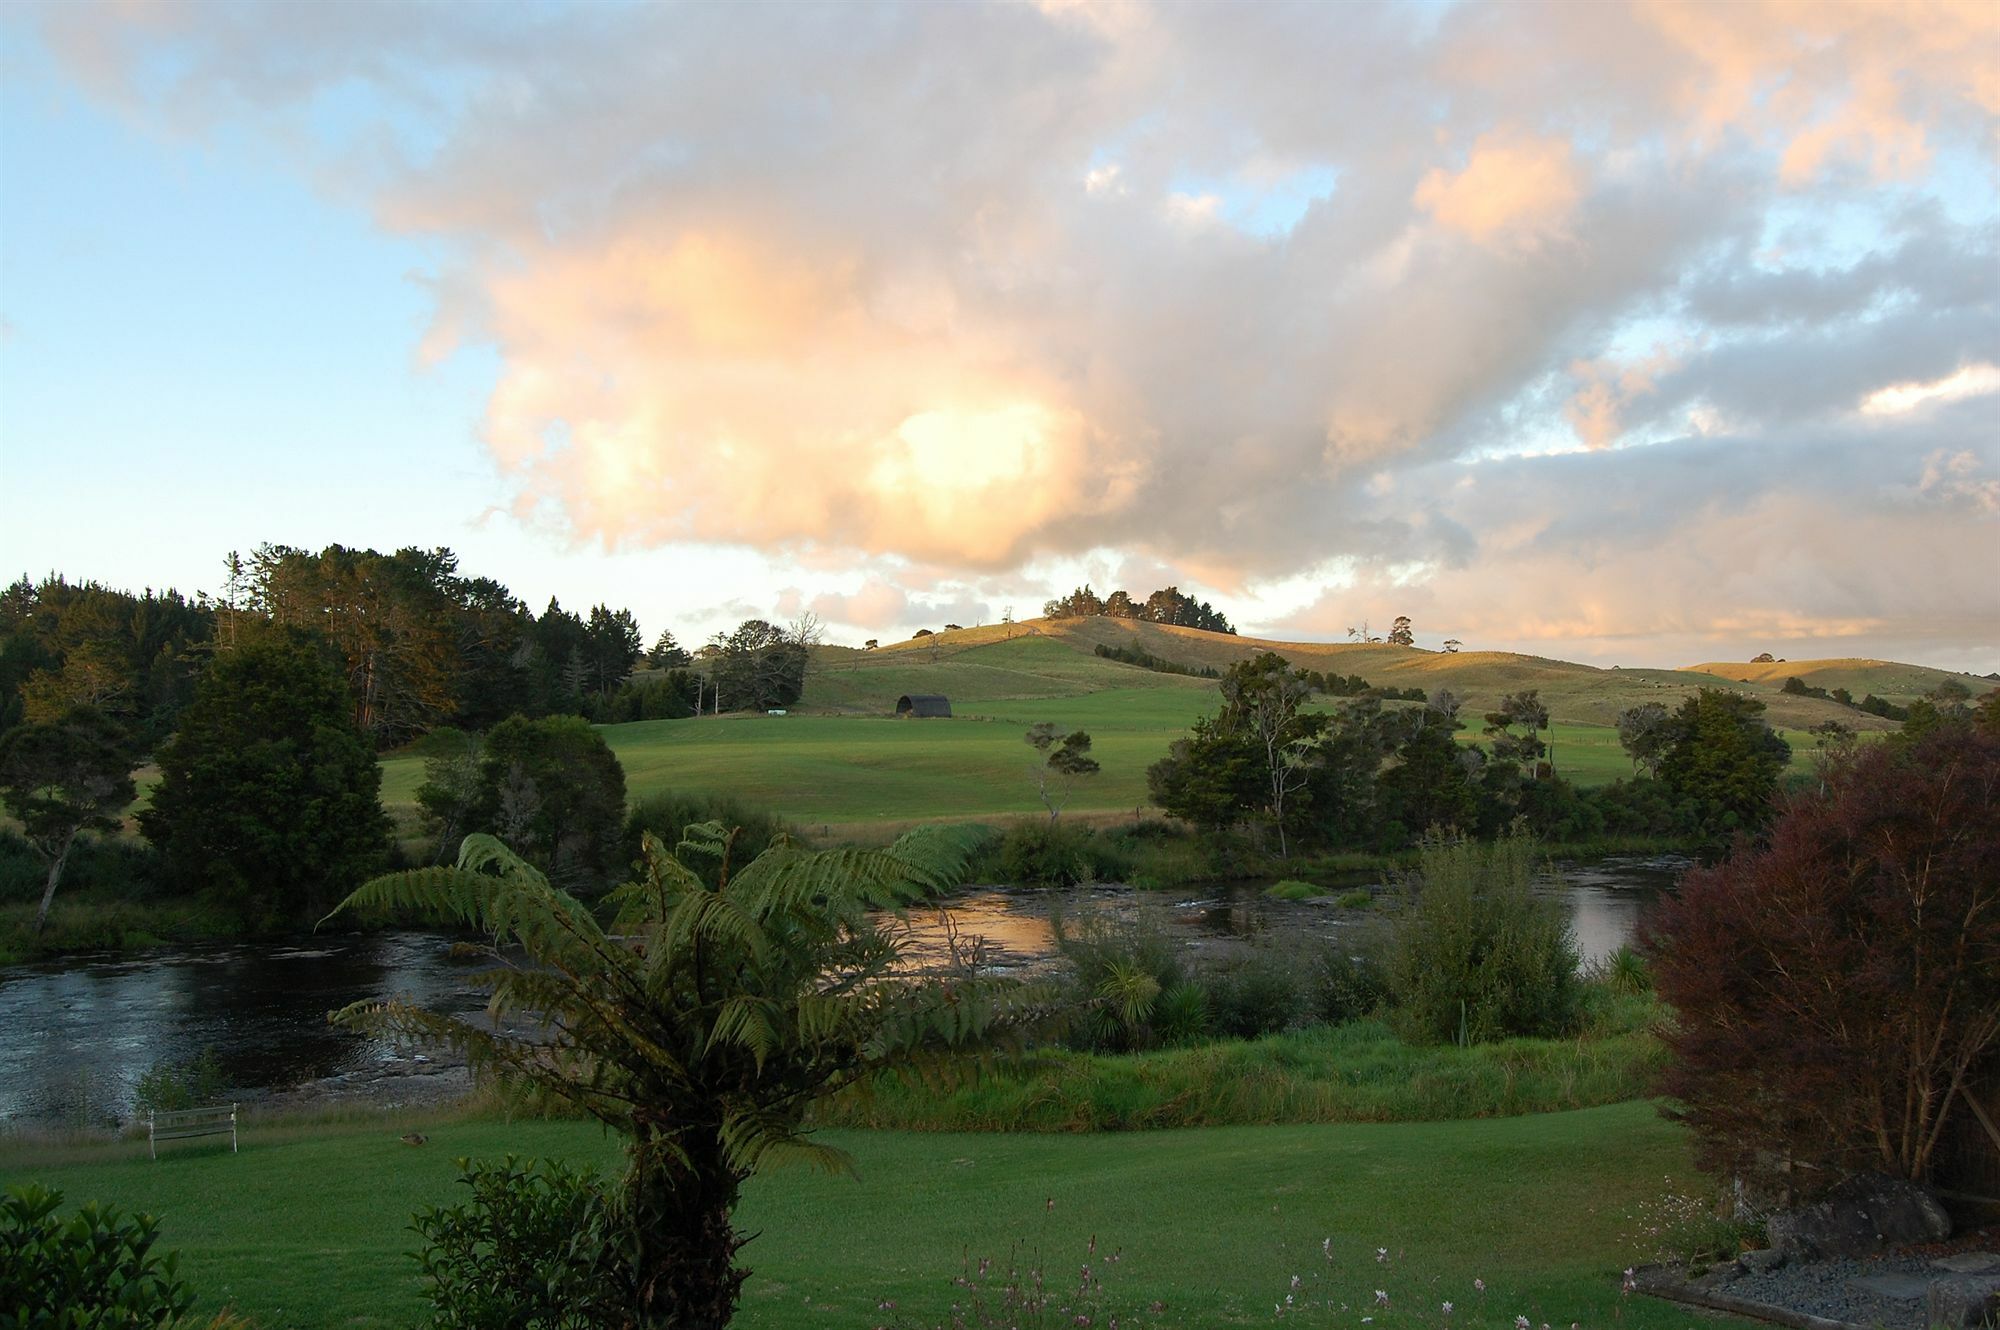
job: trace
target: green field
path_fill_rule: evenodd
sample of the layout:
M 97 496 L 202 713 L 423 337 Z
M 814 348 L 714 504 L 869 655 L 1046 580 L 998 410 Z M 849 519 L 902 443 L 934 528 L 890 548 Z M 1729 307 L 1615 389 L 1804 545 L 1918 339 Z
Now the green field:
M 625 769 L 631 799 L 666 790 L 728 793 L 811 826 L 846 826 L 1025 814 L 1041 811 L 1023 731 L 1040 720 L 1089 731 L 1102 772 L 1076 785 L 1068 806 L 1076 812 L 1135 812 L 1147 803 L 1145 772 L 1197 719 L 1220 706 L 1214 682 L 1152 671 L 1091 655 L 1096 642 L 1128 639 L 1157 654 L 1196 664 L 1223 664 L 1269 645 L 1312 668 L 1359 673 L 1376 684 L 1450 688 L 1466 700 L 1466 742 L 1478 741 L 1478 715 L 1507 691 L 1539 686 L 1554 712 L 1554 758 L 1561 775 L 1584 785 L 1601 784 L 1633 773 L 1610 722 L 1623 707 L 1657 699 L 1671 705 L 1717 678 L 1675 671 L 1612 671 L 1528 657 L 1465 653 L 1449 656 L 1394 647 L 1263 643 L 1147 624 L 1097 620 L 965 630 L 948 635 L 937 648 L 908 644 L 867 652 L 836 648 L 826 651 L 800 705 L 787 716 L 737 715 L 609 726 L 603 731 Z M 1794 751 L 1794 771 L 1808 770 L 1814 746 L 1804 727 L 1836 715 L 1872 732 L 1888 724 L 1827 702 L 1787 697 L 1771 683 L 1727 685 L 1763 697 Z M 402 755 L 384 760 L 383 799 L 393 809 L 412 810 L 422 762 Z M 943 693 L 953 702 L 951 719 L 911 720 L 892 716 L 896 698 L 907 693 Z
M 829 1132 L 859 1163 L 859 1180 L 791 1171 L 752 1181 L 739 1220 L 752 1233 L 740 1327 L 931 1326 L 947 1316 L 964 1259 L 1041 1259 L 1053 1282 L 1076 1279 L 1091 1241 L 1122 1259 L 1099 1267 L 1108 1294 L 1100 1310 L 1126 1313 L 1120 1324 L 1190 1327 L 1269 1324 L 1298 1274 L 1300 1300 L 1315 1305 L 1283 1319 L 1317 1325 L 1437 1326 L 1511 1326 L 1516 1314 L 1554 1325 L 1685 1327 L 1694 1319 L 1685 1309 L 1620 1295 L 1619 1270 L 1648 1256 L 1635 1217 L 1665 1191 L 1702 1186 L 1689 1167 L 1684 1134 L 1641 1102 L 1579 1112 L 1455 1123 L 1228 1128 L 1073 1136 Z M 413 1149 L 396 1139 L 403 1125 L 361 1124 L 248 1133 L 240 1156 L 194 1142 L 153 1163 L 141 1143 L 67 1151 L 0 1146 L 0 1178 L 52 1184 L 74 1201 L 92 1198 L 162 1215 L 165 1247 L 184 1252 L 184 1269 L 213 1308 L 227 1301 L 268 1328 L 412 1326 L 421 1312 L 406 1223 L 414 1207 L 454 1199 L 454 1156 L 496 1157 L 506 1152 L 616 1165 L 617 1142 L 579 1123 L 470 1121 L 427 1124 L 430 1143 Z

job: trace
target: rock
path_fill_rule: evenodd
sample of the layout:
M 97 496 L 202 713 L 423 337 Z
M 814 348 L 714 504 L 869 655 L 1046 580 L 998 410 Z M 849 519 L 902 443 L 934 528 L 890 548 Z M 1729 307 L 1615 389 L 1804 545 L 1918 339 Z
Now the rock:
M 2000 1273 L 2000 1254 L 1988 1252 L 1966 1252 L 1935 1259 L 1931 1263 L 1934 1268 L 1957 1274 L 1977 1274 Z
M 1783 1252 L 1768 1248 L 1743 1252 L 1739 1258 L 1740 1263 L 1748 1270 L 1755 1273 L 1767 1273 L 1781 1267 L 1786 1263 L 1787 1257 Z
M 1884 1273 L 1855 1278 L 1848 1281 L 1848 1287 L 1854 1291 L 1897 1302 L 1921 1302 L 1927 1297 L 1935 1281 L 1933 1276 L 1902 1273 Z
M 1963 1330 L 1973 1327 L 2000 1325 L 2000 1275 L 1962 1275 L 1933 1281 L 1925 1302 L 1926 1321 L 1929 1326 Z
M 424 1133 L 412 1132 L 399 1137 L 403 1143 L 414 1146 L 420 1146 L 427 1143 L 428 1138 Z
M 1844 1181 L 1817 1204 L 1771 1216 L 1766 1227 L 1771 1246 L 1793 1260 L 1809 1260 L 1825 1256 L 1864 1256 L 1907 1244 L 1942 1240 L 1951 1234 L 1950 1217 L 1926 1190 L 1908 1181 L 1868 1175 Z

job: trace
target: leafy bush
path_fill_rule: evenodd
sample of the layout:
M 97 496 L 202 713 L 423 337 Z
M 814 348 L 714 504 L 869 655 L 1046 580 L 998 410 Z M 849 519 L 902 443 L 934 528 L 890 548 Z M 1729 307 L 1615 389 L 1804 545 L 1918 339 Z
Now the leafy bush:
M 1358 952 L 1339 945 L 1329 945 L 1321 949 L 1310 979 L 1309 995 L 1314 1019 L 1329 1025 L 1337 1025 L 1372 1016 L 1389 997 L 1387 979 L 1371 941 Z
M 139 900 L 160 895 L 164 890 L 164 867 L 159 853 L 147 842 L 111 837 L 81 838 L 73 845 L 63 876 L 63 897 L 72 900 L 85 893 L 96 897 Z M 37 900 L 46 884 L 48 865 L 16 831 L 0 831 L 0 903 Z
M 191 1311 L 196 1295 L 176 1274 L 178 1254 L 156 1255 L 153 1250 L 159 1236 L 157 1219 L 148 1215 L 125 1217 L 116 1208 L 87 1203 L 67 1219 L 57 1217 L 63 1194 L 34 1184 L 8 1187 L 0 1203 L 0 1324 L 40 1330 L 120 1330 L 171 1325 Z
M 1756 1180 L 1777 1160 L 1817 1165 L 1813 1173 L 1789 1172 L 1789 1182 L 1870 1169 L 1920 1181 L 1929 1174 L 1944 1115 L 1956 1111 L 1957 1089 L 2000 1070 L 2000 809 L 2000 734 L 1963 722 L 1945 725 L 1916 741 L 1871 745 L 1826 764 L 1826 787 L 1793 797 L 1762 848 L 1741 847 L 1727 862 L 1688 874 L 1678 893 L 1662 901 L 1645 940 L 1658 993 L 1677 1013 L 1664 1036 L 1674 1056 L 1666 1087 L 1697 1134 L 1707 1163 Z
M 1257 946 L 1220 967 L 1208 980 L 1214 1028 L 1221 1034 L 1248 1039 L 1277 1032 L 1303 1022 L 1311 1013 L 1306 957 L 1295 948 L 1266 944 Z
M 1320 888 L 1310 883 L 1296 879 L 1285 879 L 1274 884 L 1265 890 L 1264 895 L 1274 899 L 1289 901 L 1299 901 L 1311 899 L 1324 894 Z
M 649 833 L 671 850 L 684 839 L 688 828 L 712 822 L 737 829 L 732 861 L 738 866 L 750 863 L 788 829 L 784 821 L 775 813 L 751 806 L 729 794 L 668 791 L 648 796 L 633 805 L 625 820 L 624 837 L 628 859 L 640 859 L 642 838 Z M 706 879 L 713 886 L 713 864 L 709 866 Z
M 1341 908 L 1351 910 L 1372 908 L 1374 901 L 1374 894 L 1365 888 L 1358 888 L 1342 894 L 1335 903 Z
M 1538 898 L 1531 892 L 1533 840 L 1518 832 L 1491 844 L 1431 839 L 1422 847 L 1418 874 L 1408 882 L 1388 953 L 1388 985 L 1394 1000 L 1396 1025 L 1412 1040 L 1478 1042 L 1514 1036 L 1552 1036 L 1574 1027 L 1581 993 L 1576 946 L 1560 901 Z
M 1124 864 L 1106 839 L 1093 836 L 1088 828 L 1071 823 L 1036 820 L 1018 821 L 1006 829 L 998 849 L 999 871 L 1011 883 L 1064 886 L 1122 876 Z
M 631 1303 L 624 1268 L 616 1258 L 614 1206 L 594 1169 L 571 1170 L 556 1162 L 521 1161 L 510 1155 L 498 1164 L 457 1160 L 462 1182 L 472 1190 L 472 1199 L 461 1205 L 420 1209 L 410 1225 L 423 1241 L 414 1256 L 421 1268 L 432 1310 L 425 1324 L 432 1330 L 584 1330 L 623 1325 Z
M 212 1047 L 205 1047 L 195 1059 L 179 1063 L 159 1061 L 141 1075 L 135 1093 L 135 1107 L 141 1113 L 152 1111 L 170 1112 L 215 1103 L 224 1087 L 222 1070 Z

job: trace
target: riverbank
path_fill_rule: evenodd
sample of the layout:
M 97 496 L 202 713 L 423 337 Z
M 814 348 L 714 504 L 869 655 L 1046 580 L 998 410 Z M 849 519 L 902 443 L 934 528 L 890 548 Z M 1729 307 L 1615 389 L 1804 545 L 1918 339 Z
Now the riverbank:
M 1444 1124 L 1259 1127 L 1076 1136 L 919 1134 L 841 1130 L 825 1136 L 857 1159 L 859 1179 L 785 1170 L 751 1181 L 737 1219 L 752 1241 L 739 1327 L 932 1326 L 972 1296 L 952 1280 L 984 1258 L 1044 1269 L 1053 1285 L 1090 1262 L 1105 1282 L 1095 1321 L 1161 1328 L 1269 1324 L 1291 1296 L 1286 1322 L 1404 1327 L 1612 1324 L 1652 1330 L 1686 1327 L 1686 1310 L 1621 1293 L 1620 1271 L 1652 1254 L 1637 1216 L 1665 1190 L 1698 1190 L 1684 1133 L 1643 1102 L 1578 1112 Z M 0 1182 L 37 1180 L 67 1193 L 161 1215 L 163 1250 L 177 1250 L 207 1313 L 229 1303 L 264 1327 L 408 1327 L 422 1316 L 407 1218 L 418 1206 L 462 1200 L 452 1159 L 519 1154 L 617 1168 L 621 1142 L 588 1123 L 402 1116 L 389 1120 L 245 1131 L 241 1154 L 195 1142 L 150 1163 L 143 1141 L 34 1151 L 0 1140 Z M 414 1147 L 398 1138 L 413 1130 L 428 1138 Z

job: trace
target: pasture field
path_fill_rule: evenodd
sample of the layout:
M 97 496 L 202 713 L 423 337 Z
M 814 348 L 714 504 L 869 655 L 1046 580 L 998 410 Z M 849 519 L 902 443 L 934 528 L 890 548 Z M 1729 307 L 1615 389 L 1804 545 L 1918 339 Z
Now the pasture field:
M 1040 813 L 1024 732 L 1039 720 L 1089 731 L 1101 772 L 1074 785 L 1067 808 L 1078 813 L 1134 812 L 1148 803 L 1145 769 L 1221 701 L 1213 681 L 1152 671 L 1094 656 L 1086 639 L 1048 634 L 959 643 L 1000 629 L 976 629 L 948 635 L 934 663 L 922 644 L 864 652 L 835 649 L 810 681 L 803 704 L 787 716 L 735 715 L 607 726 L 603 732 L 624 768 L 632 801 L 665 790 L 728 793 L 806 824 L 847 827 Z M 1319 650 L 1362 654 L 1313 664 L 1400 686 L 1449 687 L 1467 697 L 1465 742 L 1479 741 L 1479 711 L 1506 690 L 1534 686 L 1545 664 L 1561 679 L 1576 671 L 1599 677 L 1587 715 L 1603 714 L 1608 688 L 1619 703 L 1658 696 L 1673 702 L 1713 679 L 1680 675 L 1671 689 L 1648 678 L 1514 656 L 1492 661 L 1369 646 Z M 1572 718 L 1556 699 L 1553 731 L 1556 768 L 1571 781 L 1593 786 L 1633 774 L 1611 724 Z M 383 803 L 412 812 L 422 760 L 394 755 L 384 760 Z M 898 695 L 945 693 L 955 710 L 951 719 L 909 720 L 890 715 Z M 1165 636 L 1143 644 L 1163 654 L 1183 637 L 1236 642 L 1210 634 L 1135 625 Z M 1795 771 L 1809 769 L 1811 737 L 1791 727 Z M 1807 698 L 1797 710 L 1846 710 Z
M 903 822 L 1042 812 L 1031 773 L 1034 755 L 1022 739 L 1027 726 L 1044 719 L 1090 732 L 1101 773 L 1075 783 L 1068 807 L 1075 811 L 1131 811 L 1148 803 L 1145 772 L 1198 718 L 1217 709 L 1214 690 L 1122 690 L 1068 697 L 958 704 L 953 719 L 915 721 L 855 716 L 737 716 L 605 726 L 604 734 L 625 769 L 632 802 L 664 789 L 729 793 L 804 823 Z M 1569 779 L 1589 786 L 1631 775 L 1632 767 L 1610 726 L 1555 725 L 1557 768 Z M 412 806 L 423 763 L 414 757 L 385 758 L 382 800 L 391 807 Z M 1810 737 L 1788 732 L 1801 770 L 1811 751 Z M 1461 740 L 1478 741 L 1477 730 L 1467 730 Z
M 1638 1215 L 1668 1191 L 1698 1188 L 1684 1133 L 1642 1102 L 1566 1113 L 1425 1124 L 1233 1127 L 1078 1135 L 826 1132 L 857 1161 L 859 1178 L 785 1170 L 750 1182 L 738 1222 L 757 1237 L 742 1252 L 751 1272 L 736 1325 L 746 1330 L 938 1325 L 967 1293 L 951 1284 L 967 1260 L 1039 1262 L 1059 1288 L 1090 1262 L 1105 1282 L 1099 1312 L 1122 1313 L 1120 1325 L 1189 1328 L 1271 1324 L 1288 1293 L 1298 1300 L 1282 1322 L 1335 1325 L 1510 1327 L 1518 1314 L 1534 1324 L 1681 1328 L 1697 1319 L 1685 1309 L 1621 1294 L 1619 1271 L 1652 1253 L 1637 1239 Z M 240 1155 L 195 1143 L 149 1162 L 143 1141 L 68 1150 L 0 1143 L 0 1182 L 38 1181 L 62 1190 L 71 1205 L 89 1198 L 162 1216 L 162 1250 L 178 1250 L 207 1311 L 229 1303 L 268 1330 L 413 1326 L 423 1315 L 407 1218 L 417 1206 L 455 1201 L 455 1157 L 538 1156 L 616 1168 L 619 1142 L 591 1125 L 569 1122 L 427 1121 L 428 1144 L 414 1149 L 396 1139 L 410 1124 L 376 1120 L 300 1129 L 250 1127 Z

